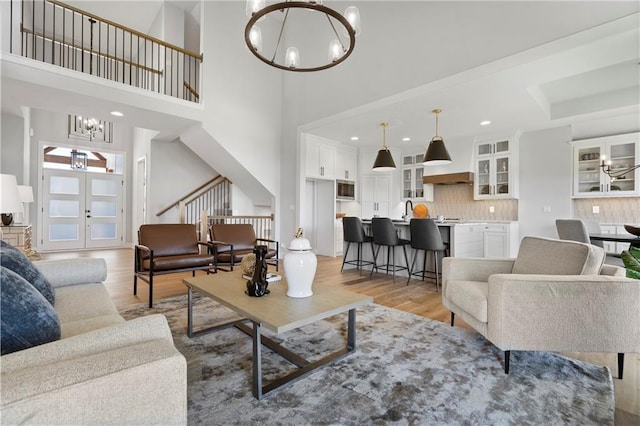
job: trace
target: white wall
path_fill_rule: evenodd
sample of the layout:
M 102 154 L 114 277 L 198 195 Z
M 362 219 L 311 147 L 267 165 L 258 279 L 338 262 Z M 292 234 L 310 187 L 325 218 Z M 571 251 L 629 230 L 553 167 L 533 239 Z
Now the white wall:
M 196 188 L 215 176 L 216 172 L 202 159 L 177 139 L 171 142 L 152 141 L 150 145 L 151 151 L 149 169 L 149 183 L 148 192 L 149 202 L 148 219 L 149 223 L 179 223 L 179 210 L 176 206 L 161 216 L 155 215 L 172 203 L 180 199 Z
M 557 128 L 525 133 L 520 138 L 520 151 L 519 174 L 520 195 L 518 207 L 518 218 L 521 238 L 525 236 L 539 236 L 557 238 L 555 218 L 571 218 L 571 198 L 572 170 L 571 166 L 572 148 L 569 142 L 572 136 L 571 127 L 564 126 Z M 543 207 L 548 207 L 551 211 L 543 213 Z

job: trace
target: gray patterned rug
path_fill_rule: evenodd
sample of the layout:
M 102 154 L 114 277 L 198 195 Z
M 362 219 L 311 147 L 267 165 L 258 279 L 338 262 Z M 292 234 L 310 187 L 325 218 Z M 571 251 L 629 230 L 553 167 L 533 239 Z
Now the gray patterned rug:
M 151 310 L 143 304 L 133 306 L 120 312 L 127 319 L 152 313 L 163 313 L 169 321 L 177 347 L 188 361 L 188 419 L 190 425 L 263 424 L 301 425 L 306 424 L 356 425 L 365 424 L 466 424 L 470 425 L 535 424 L 614 424 L 614 399 L 612 378 L 609 369 L 549 353 L 512 352 L 510 375 L 503 374 L 503 353 L 476 333 L 407 313 L 373 304 L 357 310 L 357 352 L 257 401 L 251 395 L 251 339 L 234 327 L 191 339 L 186 336 L 186 295 L 155 303 Z M 312 360 L 345 344 L 345 314 L 275 337 L 288 347 Z M 232 312 L 207 298 L 197 297 L 194 311 L 196 328 L 234 317 Z M 263 368 L 266 380 L 293 369 L 291 365 L 267 349 L 263 350 Z

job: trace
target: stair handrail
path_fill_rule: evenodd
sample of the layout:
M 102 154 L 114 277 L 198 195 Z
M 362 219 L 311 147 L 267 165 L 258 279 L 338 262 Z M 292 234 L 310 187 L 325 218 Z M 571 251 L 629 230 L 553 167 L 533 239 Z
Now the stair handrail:
M 65 8 L 100 21 L 118 28 L 132 33 L 138 36 L 175 50 L 199 60 L 203 60 L 203 53 L 198 54 L 185 49 L 181 47 L 141 32 L 123 25 L 85 11 L 83 10 L 56 0 L 45 0 L 48 2 L 63 8 Z
M 214 177 L 174 202 L 170 204 L 166 207 L 157 213 L 156 216 L 160 216 L 168 211 L 173 208 L 177 206 L 182 202 L 186 204 L 194 199 L 198 197 L 200 192 L 205 192 L 211 188 L 219 185 L 225 182 L 232 183 L 229 179 L 218 174 Z M 191 197 L 195 194 L 199 194 L 194 197 Z

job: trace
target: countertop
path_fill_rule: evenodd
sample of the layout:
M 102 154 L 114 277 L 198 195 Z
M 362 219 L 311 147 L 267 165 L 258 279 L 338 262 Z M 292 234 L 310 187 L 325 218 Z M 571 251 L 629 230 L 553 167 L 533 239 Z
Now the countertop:
M 446 220 L 442 222 L 435 221 L 438 226 L 444 226 L 467 225 L 492 224 L 509 224 L 517 221 L 481 220 Z M 401 219 L 392 219 L 394 225 L 403 226 L 408 226 L 410 223 Z M 362 219 L 362 224 L 371 224 L 371 219 Z

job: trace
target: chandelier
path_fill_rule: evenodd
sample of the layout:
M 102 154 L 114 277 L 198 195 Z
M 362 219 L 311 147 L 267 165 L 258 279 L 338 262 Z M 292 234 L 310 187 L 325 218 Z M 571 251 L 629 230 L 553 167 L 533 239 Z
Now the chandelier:
M 287 0 L 265 7 L 265 0 L 247 0 L 246 13 L 249 19 L 245 29 L 245 41 L 249 49 L 257 58 L 271 66 L 288 71 L 306 72 L 323 70 L 341 64 L 353 51 L 356 37 L 361 31 L 359 10 L 353 6 L 348 7 L 343 15 L 332 9 L 322 5 L 322 0 L 300 1 Z M 299 36 L 312 33 L 316 40 L 300 40 Z M 257 23 L 264 20 L 270 31 L 263 32 Z M 324 43 L 316 39 L 325 37 Z M 319 52 L 326 49 L 327 56 Z M 283 43 L 288 45 L 286 49 L 282 48 Z M 309 19 L 312 11 L 314 19 Z M 298 47 L 294 46 L 294 42 L 298 43 Z M 281 12 L 279 16 L 275 12 Z
M 619 179 L 624 179 L 626 174 L 632 172 L 637 169 L 640 168 L 640 164 L 629 167 L 624 167 L 612 169 L 611 164 L 612 164 L 611 159 L 607 161 L 605 156 L 602 156 L 601 159 L 601 165 L 600 165 L 602 172 L 609 176 L 612 180 Z
M 86 117 L 75 115 L 69 115 L 68 119 L 69 123 L 69 138 L 77 138 L 88 139 L 89 141 L 98 140 L 109 143 L 112 143 L 112 122 L 101 120 L 91 117 Z

